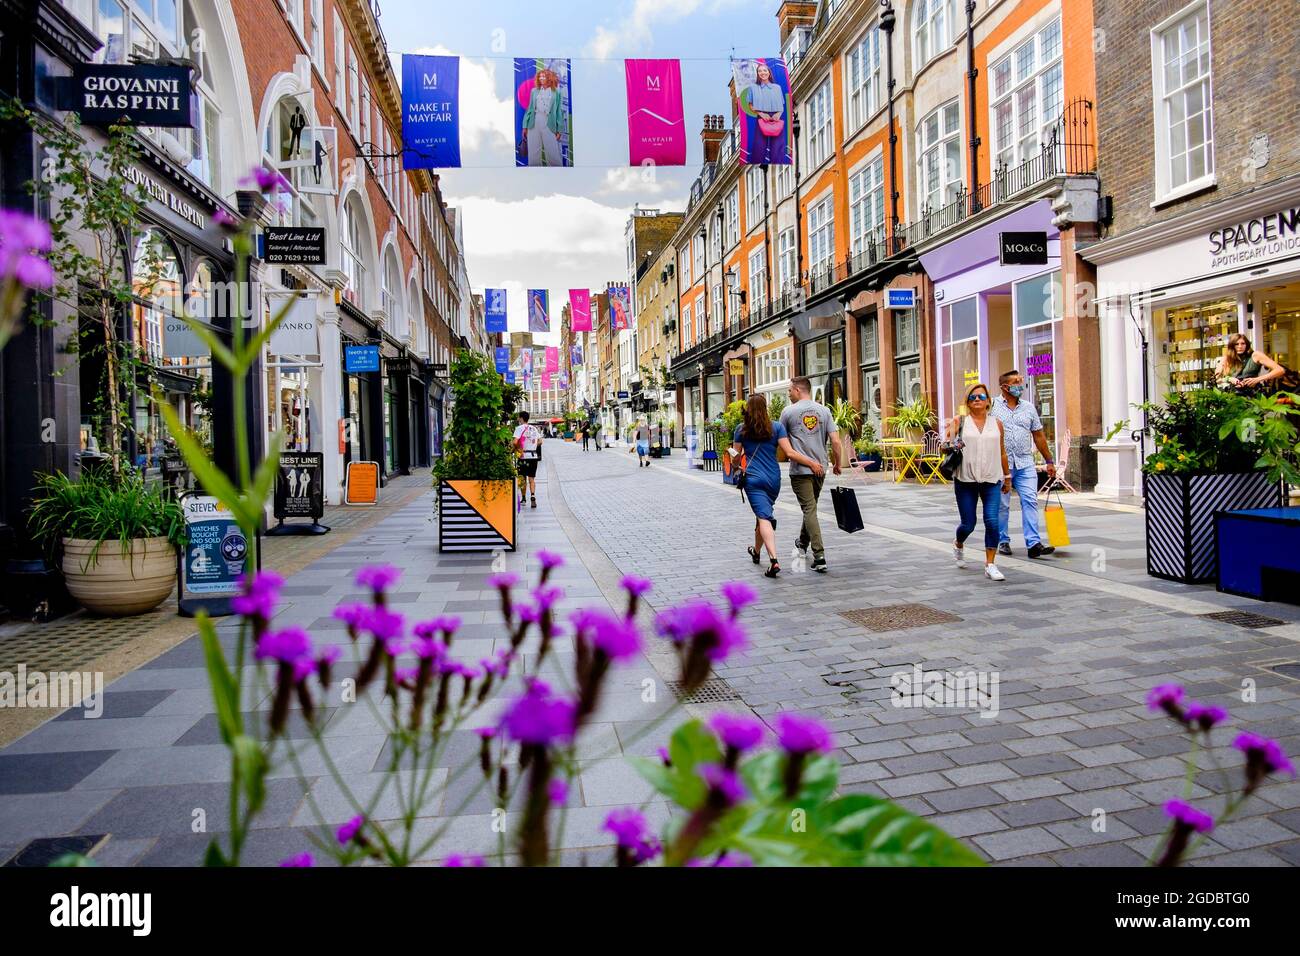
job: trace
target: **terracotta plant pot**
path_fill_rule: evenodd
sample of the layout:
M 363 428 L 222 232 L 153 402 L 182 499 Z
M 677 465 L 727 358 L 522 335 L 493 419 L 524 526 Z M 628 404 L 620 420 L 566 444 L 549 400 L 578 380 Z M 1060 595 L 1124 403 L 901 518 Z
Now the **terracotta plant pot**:
M 88 610 L 107 616 L 124 616 L 142 613 L 155 608 L 167 598 L 175 585 L 176 569 L 176 551 L 164 536 L 132 540 L 125 556 L 118 541 L 105 541 L 99 548 L 97 557 L 92 558 L 96 542 L 88 539 L 64 538 L 62 568 L 69 594 Z

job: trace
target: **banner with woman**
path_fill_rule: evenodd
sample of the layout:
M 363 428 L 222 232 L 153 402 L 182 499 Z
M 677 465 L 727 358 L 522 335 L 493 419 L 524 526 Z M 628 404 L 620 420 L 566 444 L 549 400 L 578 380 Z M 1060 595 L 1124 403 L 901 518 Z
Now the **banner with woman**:
M 630 329 L 629 311 L 630 307 L 630 298 L 629 285 L 613 285 L 608 288 L 609 305 L 611 314 L 611 328 L 616 331 Z
M 574 165 L 572 134 L 572 108 L 570 78 L 570 60 L 561 58 L 516 58 L 514 62 L 515 102 L 516 166 L 570 167 Z
M 527 293 L 528 323 L 529 331 L 533 333 L 544 333 L 549 331 L 549 294 L 547 289 L 529 289 Z
M 740 118 L 738 152 L 740 163 L 754 165 L 788 165 L 791 161 L 789 145 L 791 108 L 788 73 L 783 59 L 777 58 L 737 59 L 732 61 L 734 84 Z

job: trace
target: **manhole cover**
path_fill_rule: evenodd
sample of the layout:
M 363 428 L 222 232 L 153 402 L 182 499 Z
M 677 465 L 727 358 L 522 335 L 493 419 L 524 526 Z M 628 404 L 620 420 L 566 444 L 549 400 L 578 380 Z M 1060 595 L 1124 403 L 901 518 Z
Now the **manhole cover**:
M 706 680 L 689 695 L 684 693 L 682 682 L 678 681 L 667 681 L 667 686 L 677 699 L 694 703 L 737 701 L 743 698 L 724 680 L 720 678 L 712 678 Z
M 1300 680 L 1300 662 L 1286 662 L 1268 666 L 1267 669 L 1291 679 Z
M 838 612 L 843 618 L 873 631 L 881 632 L 962 621 L 960 617 L 923 604 L 900 604 Z
M 1286 625 L 1285 621 L 1260 615 L 1248 611 L 1230 610 L 1199 615 L 1201 617 L 1246 628 L 1255 629 Z

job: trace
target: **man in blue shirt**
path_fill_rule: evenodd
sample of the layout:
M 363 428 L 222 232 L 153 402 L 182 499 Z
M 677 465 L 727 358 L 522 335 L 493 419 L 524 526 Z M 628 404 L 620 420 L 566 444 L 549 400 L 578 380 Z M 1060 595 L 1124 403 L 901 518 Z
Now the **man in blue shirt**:
M 1053 552 L 1054 548 L 1043 544 L 1039 533 L 1037 497 L 1038 478 L 1033 453 L 1035 446 L 1044 459 L 1049 476 L 1055 476 L 1054 460 L 1046 441 L 1040 417 L 1032 405 L 1022 399 L 1025 387 L 1023 378 L 1017 370 L 1002 373 L 999 379 L 1001 394 L 994 402 L 992 413 L 1003 425 L 1006 453 L 1011 472 L 1011 481 L 1021 505 L 1023 530 L 1029 558 L 1036 558 Z M 1009 528 L 1010 493 L 1003 493 L 999 518 L 999 554 L 1011 555 Z

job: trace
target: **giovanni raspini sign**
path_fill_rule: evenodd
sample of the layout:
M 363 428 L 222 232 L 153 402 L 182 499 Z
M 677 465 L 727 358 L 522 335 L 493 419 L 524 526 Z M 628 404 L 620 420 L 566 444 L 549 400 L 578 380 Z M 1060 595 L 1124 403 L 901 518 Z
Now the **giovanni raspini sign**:
M 74 65 L 72 76 L 65 82 L 61 108 L 78 112 L 83 123 L 98 125 L 116 124 L 173 128 L 192 126 L 190 95 L 190 68 L 181 66 L 100 64 L 81 63 Z

